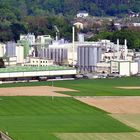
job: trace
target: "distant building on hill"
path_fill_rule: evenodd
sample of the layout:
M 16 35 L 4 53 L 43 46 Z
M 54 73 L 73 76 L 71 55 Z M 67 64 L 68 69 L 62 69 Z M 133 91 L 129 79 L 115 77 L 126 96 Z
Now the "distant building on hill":
M 82 18 L 89 16 L 89 13 L 85 11 L 79 11 L 77 14 L 77 18 L 81 17 Z

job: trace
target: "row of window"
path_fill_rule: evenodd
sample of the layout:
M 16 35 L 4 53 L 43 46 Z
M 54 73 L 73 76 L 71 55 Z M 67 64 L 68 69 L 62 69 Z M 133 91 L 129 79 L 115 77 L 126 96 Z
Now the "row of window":
M 24 65 L 27 66 L 31 66 L 35 67 L 42 66 L 43 67 L 44 66 L 48 66 L 46 65 Z
M 40 61 L 40 63 L 47 63 L 47 61 Z M 34 63 L 38 63 L 39 61 L 34 62 L 36 61 L 31 61 Z

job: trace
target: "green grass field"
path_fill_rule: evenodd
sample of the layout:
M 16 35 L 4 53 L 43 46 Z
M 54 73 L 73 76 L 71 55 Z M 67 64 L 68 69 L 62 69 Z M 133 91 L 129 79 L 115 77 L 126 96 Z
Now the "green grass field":
M 93 107 L 84 104 L 72 98 L 65 98 L 55 97 L 52 101 L 52 97 L 1 97 L 0 104 L 0 128 L 4 131 L 8 131 L 9 135 L 13 137 L 16 140 L 40 140 L 40 135 L 42 140 L 47 140 L 45 139 L 53 140 L 57 139 L 53 133 L 82 133 L 105 132 L 135 132 L 136 130 L 125 125 L 116 120 L 111 117 L 105 112 Z
M 81 134 L 80 139 L 76 139 L 77 140 L 89 140 L 88 137 L 94 137 L 94 133 L 122 133 L 122 135 L 117 137 L 121 140 L 125 136 L 121 136 L 125 133 L 126 135 L 128 132 L 137 132 L 137 130 L 124 124 L 112 117 L 106 112 L 94 107 L 89 106 L 76 100 L 71 97 L 66 98 L 64 97 L 54 97 L 54 99 L 50 97 L 0 97 L 0 130 L 5 132 L 7 131 L 11 137 L 15 140 L 59 140 L 64 137 L 69 137 L 69 135 L 63 135 L 66 134 L 75 134 L 71 137 L 79 136 L 77 134 Z M 108 95 L 112 96 L 116 96 L 121 95 L 121 96 L 128 95 L 140 95 L 140 90 L 129 90 L 117 89 L 114 87 L 121 86 L 140 86 L 140 78 L 123 78 L 119 79 L 106 79 L 86 80 L 64 81 L 55 81 L 53 86 L 64 87 L 74 89 L 80 92 L 65 92 L 65 94 L 80 96 L 108 96 Z M 4 87 L 33 86 L 38 86 L 51 85 L 51 82 L 39 82 L 35 83 L 26 83 L 6 84 L 0 85 L 1 88 Z M 87 136 L 87 139 L 85 139 L 86 134 L 87 134 L 91 132 L 91 136 Z M 114 135 L 109 138 L 107 136 L 107 140 L 113 139 Z M 134 136 L 129 133 L 128 138 Z M 106 135 L 105 136 L 101 140 L 105 139 Z M 69 140 L 76 140 L 74 138 Z M 139 133 L 136 137 L 139 137 Z
M 138 77 L 130 77 L 128 78 L 108 79 L 104 79 L 86 80 L 81 80 L 63 81 L 55 81 L 53 82 L 54 86 L 60 87 L 64 87 L 77 90 L 80 92 L 64 92 L 62 93 L 68 94 L 74 96 L 139 96 L 140 94 L 140 90 L 135 90 L 119 89 L 115 87 L 122 86 L 140 86 L 140 78 Z M 39 86 L 50 85 L 50 87 L 52 83 L 50 82 L 38 82 L 36 83 L 22 83 L 10 84 L 6 84 L 0 85 L 0 87 L 8 87 L 25 86 Z
M 136 133 L 85 133 L 87 134 L 83 133 L 61 133 L 55 134 L 56 136 L 62 140 L 140 140 L 140 133 L 138 132 Z

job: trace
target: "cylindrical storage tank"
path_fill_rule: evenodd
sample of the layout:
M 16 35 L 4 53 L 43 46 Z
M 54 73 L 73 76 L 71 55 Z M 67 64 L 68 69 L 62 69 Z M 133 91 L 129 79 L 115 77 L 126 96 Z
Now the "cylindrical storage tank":
M 84 41 L 84 34 L 80 33 L 78 35 L 78 42 L 83 43 Z
M 17 59 L 17 63 L 23 63 L 24 61 L 24 47 L 22 46 L 16 46 L 16 53 Z
M 140 59 L 137 60 L 138 64 L 138 73 L 140 73 Z
M 81 66 L 84 66 L 85 64 L 85 58 L 84 47 L 81 47 L 81 51 L 80 55 L 81 59 L 80 57 L 81 61 Z
M 102 53 L 102 48 L 101 47 L 97 47 L 97 62 L 100 62 L 101 61 Z
M 0 57 L 3 57 L 4 55 L 4 45 L 2 44 L 0 44 Z
M 96 67 L 97 63 L 97 47 L 91 46 L 89 49 L 89 65 L 92 71 L 94 71 Z
M 6 47 L 6 54 L 9 58 L 10 57 L 16 56 L 16 43 L 14 42 L 7 42 Z
M 77 64 L 79 68 L 81 62 L 80 61 L 80 47 L 78 47 L 77 50 Z
M 89 65 L 89 47 L 87 45 L 87 48 L 86 46 L 84 50 L 85 54 L 84 57 L 85 55 L 85 66 L 88 67 Z

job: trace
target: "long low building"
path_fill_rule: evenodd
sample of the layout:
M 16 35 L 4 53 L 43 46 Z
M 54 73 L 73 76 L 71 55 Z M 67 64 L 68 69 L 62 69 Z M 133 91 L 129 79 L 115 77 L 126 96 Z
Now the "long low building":
M 58 76 L 62 78 L 65 77 L 74 77 L 72 76 L 76 75 L 76 69 L 72 68 L 73 67 L 59 66 L 45 66 L 39 67 L 27 66 L 17 66 L 15 67 L 10 67 L 4 68 L 0 68 L 0 81 L 2 81 L 6 79 L 13 80 L 20 78 L 35 78 L 44 77 L 42 76 L 49 78 L 55 77 L 54 78 Z

